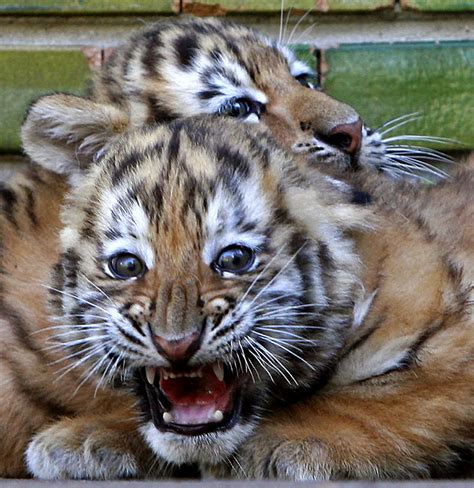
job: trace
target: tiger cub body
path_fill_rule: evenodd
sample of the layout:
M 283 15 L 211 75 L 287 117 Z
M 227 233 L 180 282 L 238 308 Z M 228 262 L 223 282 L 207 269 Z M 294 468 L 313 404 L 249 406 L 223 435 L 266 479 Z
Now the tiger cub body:
M 391 193 L 370 206 L 352 205 L 353 191 L 346 185 L 314 172 L 279 149 L 264 131 L 225 119 L 179 121 L 168 126 L 141 129 L 116 140 L 116 128 L 126 128 L 121 110 L 76 97 L 58 95 L 41 99 L 31 108 L 22 132 L 25 149 L 46 170 L 16 184 L 3 197 L 3 298 L 4 302 L 2 360 L 5 383 L 2 421 L 6 450 L 2 455 L 4 475 L 18 476 L 26 472 L 20 456 L 25 449 L 28 472 L 41 478 L 81 477 L 164 476 L 168 465 L 193 462 L 219 476 L 304 479 L 421 477 L 456 472 L 462 451 L 469 453 L 473 440 L 473 388 L 472 245 L 472 228 L 473 196 L 465 188 L 474 177 L 471 169 L 434 188 L 415 190 L 405 199 Z M 435 227 L 441 216 L 458 234 L 451 241 Z M 21 416 L 13 406 L 24 403 L 31 415 Z M 423 215 L 412 202 L 418 199 L 426 206 Z
M 362 312 L 373 311 L 359 324 L 373 324 L 360 327 L 354 337 L 372 338 L 341 361 L 335 379 L 346 370 L 348 385 L 357 378 L 385 373 L 384 363 L 394 368 L 394 377 L 406 366 L 408 372 L 418 363 L 418 355 L 410 352 L 410 344 L 424 344 L 425 336 L 407 333 L 405 323 L 415 331 L 424 330 L 429 337 L 431 328 L 428 316 L 435 322 L 456 309 L 454 322 L 467 320 L 462 313 L 471 314 L 469 298 L 465 298 L 473 280 L 472 243 L 472 177 L 470 172 L 434 189 L 413 189 L 411 184 L 392 180 L 385 176 L 405 176 L 415 170 L 408 162 L 419 156 L 444 160 L 438 153 L 423 149 L 416 149 L 395 138 L 398 149 L 385 141 L 386 134 L 409 121 L 410 117 L 401 117 L 376 132 L 365 126 L 353 109 L 312 88 L 310 69 L 283 46 L 245 27 L 212 19 L 185 19 L 184 21 L 159 23 L 138 34 L 118 50 L 98 75 L 91 92 L 93 99 L 119 107 L 132 127 L 201 113 L 230 115 L 243 121 L 265 125 L 280 144 L 300 157 L 299 164 L 335 176 L 366 192 L 359 195 L 359 201 L 376 201 L 383 219 L 393 221 L 393 228 L 384 227 L 376 237 L 361 241 L 361 251 L 374 272 L 403 289 L 420 292 L 396 294 L 394 287 L 387 296 L 375 285 L 377 278 L 370 278 L 366 302 L 354 308 L 355 316 L 360 317 Z M 357 456 L 349 449 L 333 461 L 325 451 L 314 448 L 313 438 L 325 438 L 332 449 L 330 438 L 341 416 L 332 413 L 331 430 L 319 433 L 325 423 L 323 417 L 315 430 L 302 428 L 314 414 L 311 401 L 305 413 L 294 417 L 280 413 L 268 422 L 268 435 L 241 455 L 245 474 L 258 476 L 301 477 L 336 477 L 429 476 L 438 460 L 450 467 L 459 447 L 471 443 L 472 425 L 467 418 L 463 427 L 451 429 L 454 424 L 461 425 L 464 420 L 440 422 L 445 430 L 437 435 L 426 426 L 426 440 L 412 435 L 422 421 L 404 411 L 418 387 L 411 392 L 402 388 L 406 376 L 401 374 L 394 391 L 402 398 L 397 415 L 408 423 L 397 430 L 389 423 L 381 438 L 384 448 L 376 442 Z M 361 397 L 360 409 L 353 416 L 365 418 L 368 411 L 381 420 L 368 428 L 361 419 L 360 429 L 353 429 L 352 433 L 385 425 L 383 396 L 386 390 L 380 388 L 382 400 Z M 415 295 L 435 297 L 445 284 L 460 293 L 448 293 L 447 302 L 417 301 L 409 313 Z M 472 390 L 461 383 L 460 404 L 471 404 Z M 293 455 L 292 432 L 298 432 L 304 446 Z M 426 275 L 426 284 L 417 277 L 424 274 L 427 267 L 445 271 Z M 419 254 L 411 270 L 403 268 L 403 263 Z M 400 284 L 395 256 L 407 279 Z M 443 174 L 431 167 L 425 166 L 426 173 Z M 421 266 L 425 254 L 435 261 Z M 428 398 L 420 398 L 421 413 Z M 311 465 L 320 452 L 323 461 Z M 407 455 L 402 460 L 398 454 L 401 448 Z M 289 447 L 281 450 L 274 447 L 280 443 Z M 375 262 L 371 256 L 388 256 Z M 246 463 L 261 463 L 250 469 Z M 415 166 L 423 166 L 423 160 L 417 160 Z M 263 455 L 266 446 L 274 450 Z M 448 349 L 450 354 L 457 355 L 454 348 Z M 450 428 L 450 441 L 444 437 Z M 282 430 L 275 429 L 281 421 Z M 341 444 L 347 441 L 343 434 Z
M 2 192 L 2 266 L 1 423 L 3 436 L 0 468 L 2 476 L 53 478 L 109 478 L 173 474 L 167 464 L 224 460 L 253 431 L 263 410 L 284 394 L 291 396 L 310 388 L 328 371 L 340 350 L 357 293 L 358 262 L 347 229 L 366 225 L 368 213 L 349 204 L 350 194 L 326 177 L 311 183 L 286 154 L 278 149 L 266 133 L 231 121 L 192 120 L 132 133 L 109 147 L 107 123 L 121 124 L 119 113 L 75 97 L 55 96 L 43 99 L 31 108 L 23 132 L 25 148 L 42 165 L 16 177 Z M 319 216 L 308 224 L 298 217 L 300 197 L 308 199 Z M 89 117 L 88 133 L 74 128 Z M 96 163 L 91 163 L 98 151 L 106 154 Z

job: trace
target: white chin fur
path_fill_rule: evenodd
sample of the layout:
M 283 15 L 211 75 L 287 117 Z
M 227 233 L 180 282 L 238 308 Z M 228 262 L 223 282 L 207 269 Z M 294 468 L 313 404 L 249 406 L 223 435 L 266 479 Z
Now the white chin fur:
M 252 432 L 255 426 L 252 421 L 243 425 L 239 423 L 228 431 L 206 434 L 195 436 L 186 436 L 168 432 L 160 432 L 151 421 L 140 428 L 142 434 L 153 451 L 168 462 L 179 465 L 185 463 L 201 463 L 211 465 L 217 464 L 227 457 L 231 455 L 236 449 Z

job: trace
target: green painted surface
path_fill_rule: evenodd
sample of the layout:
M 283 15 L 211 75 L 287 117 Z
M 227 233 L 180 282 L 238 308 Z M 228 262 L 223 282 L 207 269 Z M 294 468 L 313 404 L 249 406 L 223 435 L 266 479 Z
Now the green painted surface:
M 281 4 L 279 0 L 183 0 L 183 12 L 190 14 L 203 15 L 222 15 L 227 13 L 250 12 L 280 12 Z M 301 10 L 306 11 L 314 8 L 314 0 L 295 0 L 291 5 L 292 10 Z M 286 10 L 286 2 L 284 7 Z
M 142 13 L 171 12 L 171 0 L 0 0 L 0 14 L 85 14 L 108 13 Z
M 371 11 L 384 8 L 393 8 L 396 0 L 315 0 L 316 10 L 333 12 L 338 11 Z
M 422 118 L 403 127 L 398 133 L 420 134 L 442 136 L 462 141 L 470 147 L 474 148 L 474 92 L 473 88 L 474 70 L 474 42 L 447 42 L 442 44 L 424 43 L 402 44 L 370 44 L 350 45 L 328 50 L 325 54 L 325 59 L 328 66 L 324 87 L 329 94 L 354 106 L 370 126 L 376 127 L 389 119 L 408 113 L 421 112 Z
M 64 51 L 0 51 L 0 152 L 17 152 L 20 146 L 19 131 L 28 106 L 31 101 L 42 95 L 54 92 L 83 93 L 90 73 L 85 58 L 81 52 L 68 50 Z
M 207 14 L 220 14 L 240 12 L 280 12 L 281 4 L 280 0 L 183 0 L 183 9 L 186 13 Z M 300 10 L 305 12 L 309 10 L 322 11 L 371 11 L 382 8 L 393 7 L 395 0 L 297 0 L 290 2 L 285 2 L 284 7 L 286 12 L 291 6 L 292 11 Z
M 425 11 L 474 11 L 474 0 L 402 0 L 402 8 L 409 9 L 413 9 Z

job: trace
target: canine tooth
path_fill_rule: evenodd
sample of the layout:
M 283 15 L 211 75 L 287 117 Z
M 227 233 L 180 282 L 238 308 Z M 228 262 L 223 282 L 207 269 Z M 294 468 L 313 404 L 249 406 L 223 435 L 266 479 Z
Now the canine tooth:
M 171 423 L 173 420 L 173 416 L 168 412 L 164 412 L 163 415 L 163 421 L 166 423 Z
M 218 362 L 216 362 L 215 364 L 214 362 L 213 369 L 214 373 L 218 379 L 218 380 L 222 382 L 224 378 L 224 369 L 222 363 Z
M 152 385 L 154 384 L 155 377 L 156 373 L 156 368 L 152 367 L 146 367 L 146 377 L 148 382 Z
M 198 370 L 197 372 L 196 370 L 196 377 L 202 378 L 203 376 L 202 370 Z
M 213 415 L 213 419 L 217 422 L 219 422 L 223 420 L 224 416 L 222 411 L 218 410 L 216 410 Z

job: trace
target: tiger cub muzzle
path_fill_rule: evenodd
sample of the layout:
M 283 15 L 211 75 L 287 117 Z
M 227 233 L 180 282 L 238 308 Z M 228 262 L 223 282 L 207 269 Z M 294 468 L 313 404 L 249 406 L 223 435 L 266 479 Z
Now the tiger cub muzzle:
M 213 363 L 195 368 L 146 368 L 145 377 L 141 379 L 145 383 L 146 397 L 150 414 L 155 427 L 161 431 L 167 431 L 185 435 L 197 435 L 230 428 L 235 424 L 239 416 L 241 407 L 241 397 L 240 390 L 245 383 L 246 375 L 238 376 L 232 373 L 223 363 L 217 361 Z
M 185 286 L 178 284 L 162 287 L 158 300 L 161 310 L 159 322 L 155 328 L 148 322 L 149 333 L 157 352 L 169 362 L 169 367 L 159 367 L 147 366 L 141 372 L 140 379 L 143 383 L 146 394 L 145 407 L 157 429 L 185 435 L 196 435 L 230 428 L 236 423 L 241 407 L 241 396 L 240 391 L 248 377 L 244 374 L 236 375 L 221 360 L 190 366 L 190 360 L 200 348 L 207 322 L 212 321 L 214 326 L 222 320 L 231 307 L 229 301 L 221 297 L 207 301 L 200 298 L 196 304 L 188 302 L 195 300 L 197 285 L 189 282 Z

